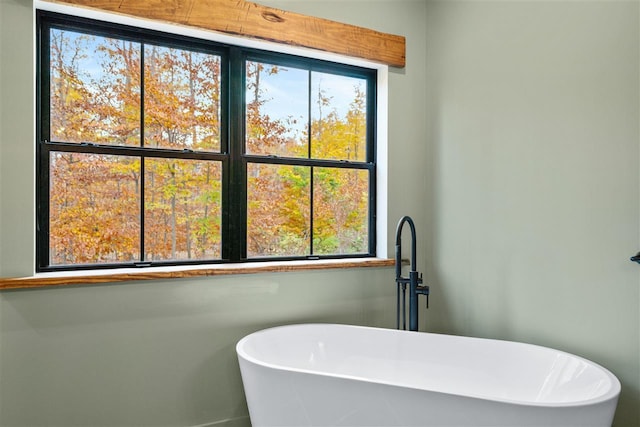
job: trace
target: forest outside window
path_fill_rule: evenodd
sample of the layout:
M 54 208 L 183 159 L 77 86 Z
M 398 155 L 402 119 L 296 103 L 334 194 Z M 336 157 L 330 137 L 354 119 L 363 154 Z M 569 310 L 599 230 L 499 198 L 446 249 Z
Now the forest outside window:
M 375 255 L 375 70 L 219 44 L 208 41 L 39 11 L 37 223 L 37 271 L 299 259 L 362 257 Z

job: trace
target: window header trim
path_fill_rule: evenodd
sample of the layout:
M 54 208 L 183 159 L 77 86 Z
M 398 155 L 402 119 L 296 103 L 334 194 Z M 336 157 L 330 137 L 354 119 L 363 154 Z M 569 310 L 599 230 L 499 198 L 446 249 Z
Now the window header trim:
M 98 2 L 91 0 L 56 0 L 57 3 L 121 14 L 128 16 L 181 25 L 211 31 L 319 50 L 368 60 L 396 67 L 406 67 L 406 44 L 405 37 L 381 32 L 366 28 L 263 6 L 252 2 L 220 0 L 180 0 L 164 3 L 160 3 L 147 0 L 102 0 Z

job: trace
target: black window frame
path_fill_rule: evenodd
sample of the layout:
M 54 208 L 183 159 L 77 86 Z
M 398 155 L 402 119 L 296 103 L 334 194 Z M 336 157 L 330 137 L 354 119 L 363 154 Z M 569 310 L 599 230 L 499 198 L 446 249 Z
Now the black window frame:
M 377 70 L 322 60 L 237 46 L 181 35 L 46 11 L 38 10 L 36 17 L 37 26 L 36 121 L 36 271 L 95 270 L 115 268 L 212 264 L 376 257 L 376 108 Z M 168 158 L 206 160 L 220 162 L 222 166 L 221 259 L 144 261 L 144 203 L 140 206 L 141 220 L 140 260 L 135 262 L 89 264 L 49 265 L 49 165 L 50 153 L 55 151 L 117 155 L 144 158 Z M 221 59 L 221 107 L 220 152 L 183 150 L 94 144 L 90 141 L 79 143 L 52 141 L 50 135 L 50 57 L 49 35 L 52 28 L 63 29 L 96 35 L 219 55 Z M 367 126 L 366 157 L 365 161 L 354 161 L 266 156 L 246 153 L 245 142 L 246 104 L 245 100 L 246 76 L 245 65 L 247 61 L 256 61 L 366 79 Z M 366 170 L 369 176 L 368 249 L 367 253 L 320 255 L 313 254 L 313 236 L 310 237 L 310 254 L 302 256 L 247 257 L 247 167 L 249 163 L 317 167 L 341 168 Z

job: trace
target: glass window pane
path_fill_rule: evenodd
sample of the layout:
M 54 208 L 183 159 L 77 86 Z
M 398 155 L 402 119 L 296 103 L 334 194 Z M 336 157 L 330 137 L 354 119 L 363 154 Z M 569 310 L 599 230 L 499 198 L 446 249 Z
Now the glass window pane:
M 317 159 L 332 159 L 352 161 L 366 161 L 366 139 L 367 135 L 366 116 L 367 109 L 366 102 L 366 80 L 362 79 L 318 72 L 313 72 L 311 78 L 311 157 Z
M 105 144 L 133 146 L 140 146 L 140 43 L 102 37 L 64 30 L 52 29 L 50 35 L 50 137 L 52 141 L 73 142 L 87 142 Z
M 302 256 L 310 254 L 310 169 L 306 167 L 259 164 L 248 164 L 247 179 L 248 188 L 247 213 L 247 257 L 282 256 Z
M 307 127 L 308 121 L 308 79 L 309 72 L 305 70 L 249 61 L 246 65 L 246 150 L 247 154 L 272 155 L 287 157 L 308 157 Z
M 144 99 L 145 119 L 145 146 L 156 148 L 220 151 L 220 56 L 152 45 L 145 45 Z
M 192 160 L 164 159 L 145 159 L 145 261 L 166 260 L 186 260 L 219 259 L 221 255 L 221 182 L 222 168 L 219 162 Z
M 139 210 L 140 166 L 139 160 L 131 157 L 89 154 L 53 152 L 50 156 L 50 206 L 49 229 L 50 264 L 54 265 L 127 262 L 139 260 L 140 226 Z
M 317 255 L 356 254 L 368 252 L 368 208 L 369 190 L 368 171 L 336 168 L 314 168 L 314 202 L 313 231 L 313 252 Z

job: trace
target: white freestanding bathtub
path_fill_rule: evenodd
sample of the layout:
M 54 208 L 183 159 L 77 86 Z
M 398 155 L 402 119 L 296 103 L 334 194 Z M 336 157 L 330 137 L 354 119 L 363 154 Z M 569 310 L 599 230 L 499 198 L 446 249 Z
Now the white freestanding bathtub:
M 611 426 L 620 390 L 620 383 L 614 375 L 597 364 L 576 356 L 552 349 L 514 342 L 333 324 L 308 324 L 277 327 L 257 332 L 243 338 L 236 347 L 251 420 L 253 427 L 268 426 L 510 426 Z

